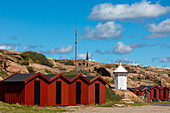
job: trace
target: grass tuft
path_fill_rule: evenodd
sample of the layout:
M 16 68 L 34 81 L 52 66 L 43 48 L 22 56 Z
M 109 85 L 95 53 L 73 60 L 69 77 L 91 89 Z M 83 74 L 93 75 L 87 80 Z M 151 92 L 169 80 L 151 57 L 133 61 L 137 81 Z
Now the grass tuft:
M 69 111 L 61 107 L 43 107 L 29 106 L 24 106 L 16 104 L 11 104 L 0 102 L 0 111 L 3 113 L 9 112 L 12 113 L 53 113 L 60 112 L 64 112 Z

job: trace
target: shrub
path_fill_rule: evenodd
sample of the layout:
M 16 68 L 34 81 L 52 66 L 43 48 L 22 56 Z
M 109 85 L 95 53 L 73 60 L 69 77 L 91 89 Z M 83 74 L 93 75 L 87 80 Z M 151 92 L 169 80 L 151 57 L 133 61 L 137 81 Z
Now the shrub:
M 115 94 L 112 90 L 107 87 L 106 88 L 106 101 L 108 102 L 113 101 L 111 102 L 116 101 L 120 101 L 121 99 L 119 96 L 115 95 Z
M 53 66 L 43 54 L 40 54 L 36 52 L 28 51 L 23 53 L 22 52 L 21 57 L 26 61 L 32 60 L 35 64 L 36 63 L 49 66 L 52 67 Z
M 64 72 L 61 74 L 66 75 L 77 75 L 79 74 L 73 71 L 69 71 L 71 72 Z
M 106 64 L 105 67 L 108 68 L 112 68 L 113 67 L 112 64 Z
M 49 70 L 45 69 L 45 72 L 49 74 L 54 74 Z
M 29 72 L 30 73 L 35 73 L 34 67 L 27 67 L 27 69 Z
M 4 71 L 0 71 L 0 75 L 4 78 L 8 76 L 8 74 Z
M 4 50 L 0 50 L 0 53 L 4 54 Z
M 29 65 L 29 62 L 27 61 L 23 61 L 25 62 L 21 62 L 21 65 Z
M 68 61 L 67 61 L 63 64 L 67 65 L 71 65 L 74 66 L 74 62 L 70 60 Z

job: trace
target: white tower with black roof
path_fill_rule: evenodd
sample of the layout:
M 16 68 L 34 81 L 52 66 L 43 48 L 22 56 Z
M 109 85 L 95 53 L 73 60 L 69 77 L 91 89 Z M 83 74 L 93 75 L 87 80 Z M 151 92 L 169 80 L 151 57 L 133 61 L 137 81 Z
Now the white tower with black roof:
M 128 71 L 121 65 L 121 60 L 120 63 L 119 67 L 115 70 L 114 69 L 113 75 L 114 73 L 114 89 L 123 90 L 127 90 L 127 75 Z

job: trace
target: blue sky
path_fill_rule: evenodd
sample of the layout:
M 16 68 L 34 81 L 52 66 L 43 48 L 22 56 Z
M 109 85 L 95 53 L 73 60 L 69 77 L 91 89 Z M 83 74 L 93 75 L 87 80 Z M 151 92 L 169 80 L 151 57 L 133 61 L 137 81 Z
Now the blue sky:
M 36 51 L 45 55 L 49 58 L 74 58 L 74 34 L 75 22 L 77 22 L 78 36 L 79 39 L 78 44 L 78 54 L 80 59 L 84 58 L 87 51 L 87 49 L 92 60 L 108 63 L 117 63 L 121 59 L 123 63 L 147 66 L 170 67 L 170 1 L 166 0 L 158 0 L 160 1 L 152 0 L 148 1 L 144 0 L 84 0 L 64 0 L 62 1 L 56 0 L 0 0 L 0 49 L 10 49 L 20 51 Z

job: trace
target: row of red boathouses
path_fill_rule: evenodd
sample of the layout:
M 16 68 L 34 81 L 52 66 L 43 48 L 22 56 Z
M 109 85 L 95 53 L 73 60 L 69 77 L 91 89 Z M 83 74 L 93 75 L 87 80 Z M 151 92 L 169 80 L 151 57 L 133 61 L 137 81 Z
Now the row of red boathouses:
M 134 88 L 128 88 L 129 90 L 135 94 L 140 97 L 144 97 L 142 98 L 146 97 L 147 94 L 147 101 L 160 101 L 158 100 L 164 101 L 169 99 L 170 95 L 170 88 L 166 87 L 167 86 L 163 87 L 158 87 L 157 85 L 153 86 L 149 86 L 141 85 L 141 86 Z
M 35 73 L 37 74 L 14 74 L 8 77 L 2 81 L 0 83 L 0 101 L 1 101 L 12 104 L 18 103 L 24 105 L 29 105 L 34 106 L 32 105 L 43 106 L 57 106 L 76 105 L 97 104 L 101 104 L 105 103 L 106 99 L 106 84 L 108 84 L 109 83 L 102 78 L 103 77 L 97 76 L 93 77 L 93 76 L 88 77 L 84 77 L 84 76 L 80 74 L 78 75 L 64 75 L 61 73 L 58 74 L 44 75 L 40 73 Z

